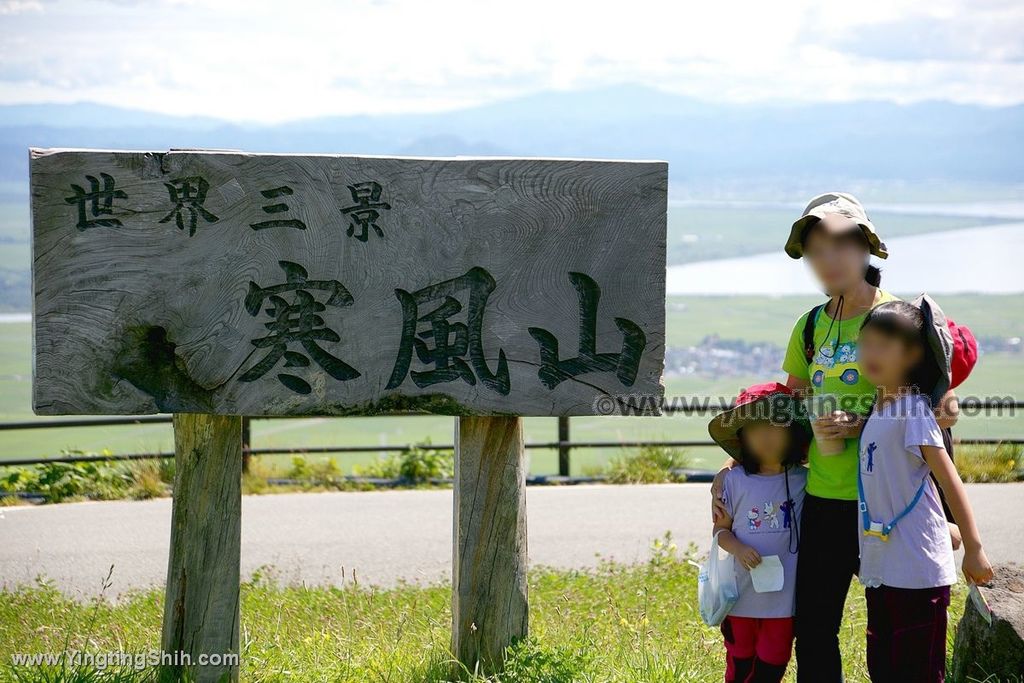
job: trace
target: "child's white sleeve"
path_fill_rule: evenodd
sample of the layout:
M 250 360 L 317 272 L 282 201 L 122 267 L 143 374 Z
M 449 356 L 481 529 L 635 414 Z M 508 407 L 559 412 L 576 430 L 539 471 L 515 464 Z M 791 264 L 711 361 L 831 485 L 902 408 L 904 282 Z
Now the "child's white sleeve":
M 919 395 L 905 418 L 905 428 L 904 445 L 907 450 L 923 458 L 920 446 L 944 447 L 944 443 L 941 430 L 927 400 Z

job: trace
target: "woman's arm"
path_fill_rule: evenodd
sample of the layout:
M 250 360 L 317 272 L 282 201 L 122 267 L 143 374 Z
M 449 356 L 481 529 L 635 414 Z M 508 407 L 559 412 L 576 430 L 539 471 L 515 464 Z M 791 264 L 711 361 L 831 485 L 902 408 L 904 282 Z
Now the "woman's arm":
M 799 378 L 791 374 L 788 374 L 786 382 L 786 386 L 798 394 L 805 394 L 810 387 L 810 381 L 807 379 Z
M 944 395 L 941 400 L 939 405 L 935 410 L 936 421 L 941 428 L 951 428 L 956 424 L 959 414 L 959 404 L 958 399 L 953 390 L 949 389 Z
M 944 447 L 921 445 L 920 449 L 925 460 L 942 489 L 960 532 L 965 552 L 962 568 L 966 577 L 975 583 L 986 583 L 992 579 L 993 573 L 992 567 L 982 547 L 980 535 L 976 526 L 974 516 L 962 482 Z
M 724 479 L 728 471 L 739 464 L 734 458 L 728 457 L 724 462 L 721 468 L 714 478 L 711 486 L 712 504 L 712 520 L 717 525 L 721 519 L 728 517 L 728 512 L 724 502 L 723 492 L 724 490 Z

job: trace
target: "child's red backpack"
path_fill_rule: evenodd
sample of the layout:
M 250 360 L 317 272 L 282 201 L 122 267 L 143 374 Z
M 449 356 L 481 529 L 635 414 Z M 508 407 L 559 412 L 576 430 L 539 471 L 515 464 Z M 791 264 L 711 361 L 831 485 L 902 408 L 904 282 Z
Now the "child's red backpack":
M 978 357 L 978 345 L 975 337 L 968 326 L 956 324 L 952 319 L 947 318 L 947 324 L 953 340 L 953 351 L 951 359 L 951 381 L 950 388 L 954 388 L 963 382 L 969 375 L 976 364 Z

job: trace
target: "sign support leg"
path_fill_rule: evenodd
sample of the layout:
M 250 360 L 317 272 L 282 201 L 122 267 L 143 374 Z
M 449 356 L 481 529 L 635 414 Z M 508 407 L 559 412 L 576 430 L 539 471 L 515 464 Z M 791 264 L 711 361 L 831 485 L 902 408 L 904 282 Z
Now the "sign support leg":
M 176 465 L 171 534 L 161 648 L 167 655 L 188 654 L 196 683 L 221 680 L 224 673 L 233 683 L 238 680 L 238 660 L 224 662 L 224 655 L 236 657 L 239 652 L 239 609 L 242 417 L 206 414 L 176 413 L 173 417 Z M 199 666 L 201 655 L 221 659 Z
M 456 417 L 453 536 L 452 654 L 470 672 L 492 673 L 501 669 L 504 648 L 528 634 L 527 557 L 525 474 L 522 417 Z

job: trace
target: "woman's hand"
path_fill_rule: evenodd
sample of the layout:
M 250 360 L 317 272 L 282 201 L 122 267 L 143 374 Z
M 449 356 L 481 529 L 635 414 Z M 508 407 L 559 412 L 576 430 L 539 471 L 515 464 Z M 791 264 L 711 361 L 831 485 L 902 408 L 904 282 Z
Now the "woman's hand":
M 937 422 L 942 429 L 951 428 L 956 424 L 959 414 L 959 400 L 951 388 L 942 398 L 939 405 L 934 411 Z
M 986 584 L 993 578 L 994 574 L 993 569 L 982 547 L 977 545 L 977 547 L 966 551 L 963 559 L 962 568 L 964 575 L 975 584 Z
M 758 551 L 751 547 L 744 544 L 735 555 L 736 560 L 745 568 L 749 570 L 757 566 L 761 563 L 762 559 Z
M 835 411 L 829 415 L 820 417 L 815 420 L 815 430 L 817 438 L 826 439 L 858 439 L 865 423 L 864 418 L 857 414 L 845 411 Z
M 711 510 L 713 523 L 717 523 L 728 517 L 728 512 L 724 500 L 724 480 L 729 468 L 723 468 L 715 476 L 711 486 L 712 504 Z
M 952 546 L 954 551 L 958 550 L 962 544 L 962 537 L 958 525 L 951 522 L 948 524 L 950 532 Z

